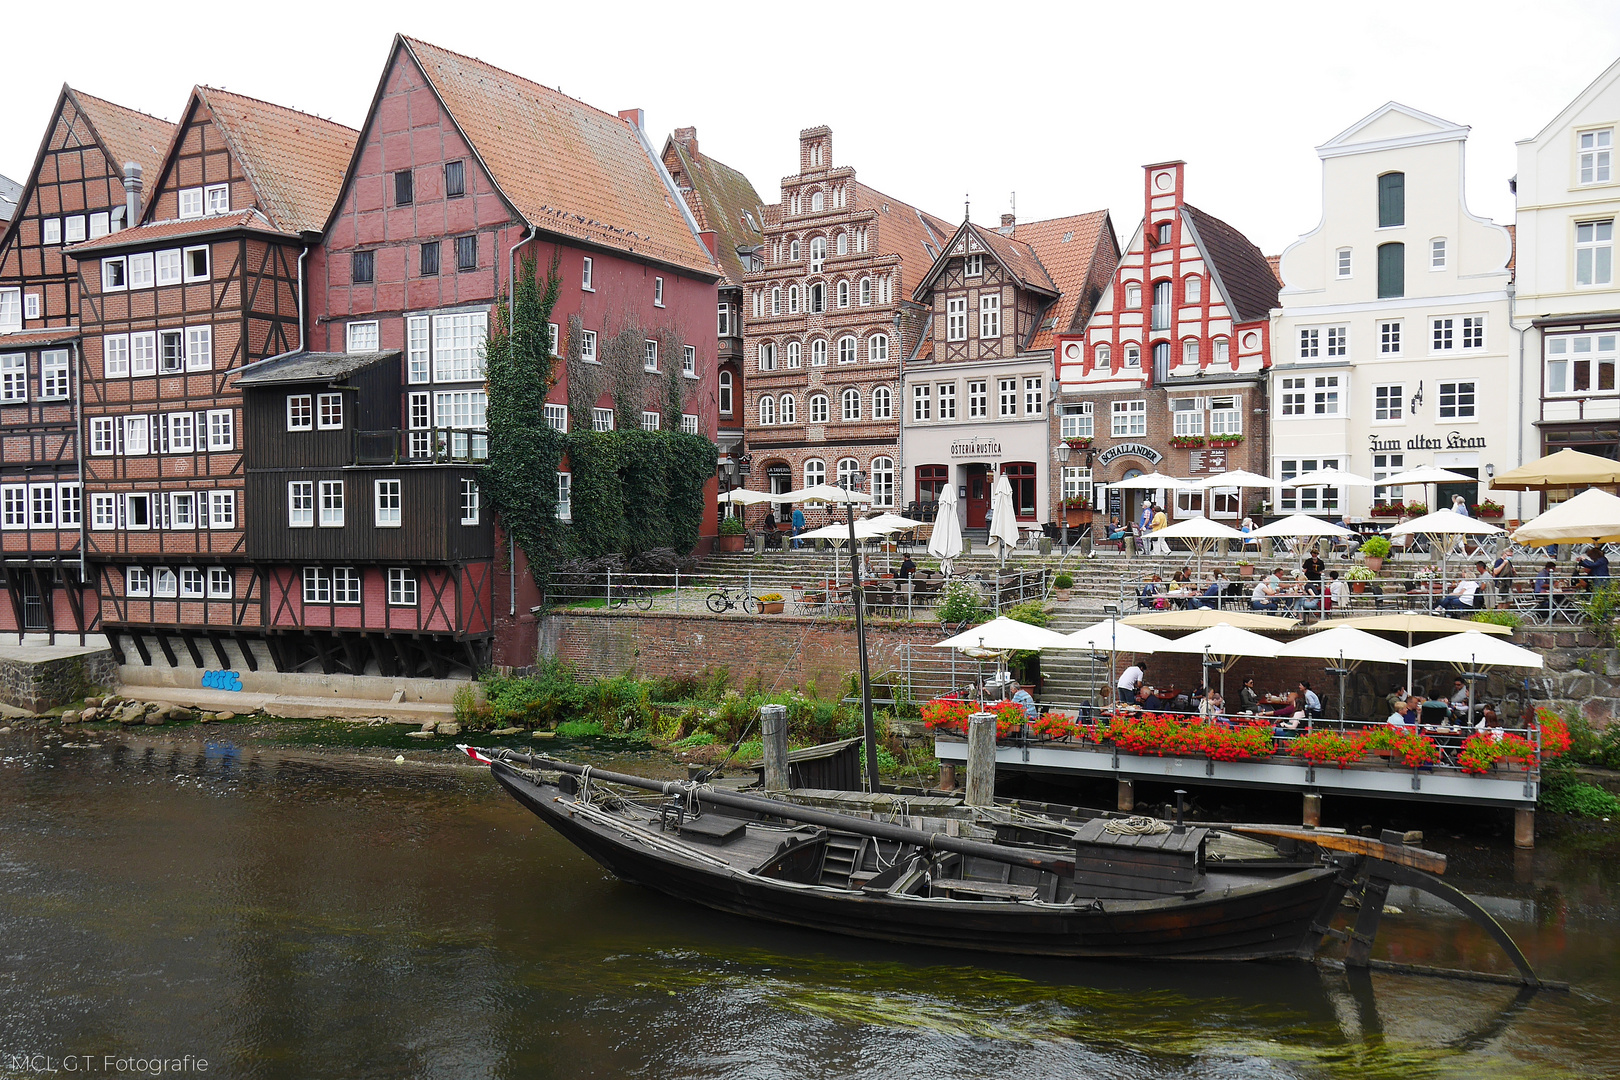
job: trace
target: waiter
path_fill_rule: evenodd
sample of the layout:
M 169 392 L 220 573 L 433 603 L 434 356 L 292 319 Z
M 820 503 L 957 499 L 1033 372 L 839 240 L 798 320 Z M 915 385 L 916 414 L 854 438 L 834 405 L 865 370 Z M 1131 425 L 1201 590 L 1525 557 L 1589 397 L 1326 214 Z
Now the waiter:
M 1122 703 L 1128 704 L 1135 703 L 1138 691 L 1144 680 L 1144 671 L 1142 665 L 1133 663 L 1121 674 L 1116 687 L 1118 700 Z

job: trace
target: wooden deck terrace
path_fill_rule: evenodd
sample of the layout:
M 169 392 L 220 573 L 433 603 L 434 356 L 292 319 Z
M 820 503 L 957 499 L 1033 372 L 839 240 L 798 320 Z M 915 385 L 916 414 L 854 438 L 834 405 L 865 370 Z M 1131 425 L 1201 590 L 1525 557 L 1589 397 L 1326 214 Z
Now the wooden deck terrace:
M 1436 802 L 1516 809 L 1533 809 L 1539 793 L 1539 771 L 1521 767 L 1474 776 L 1448 764 L 1413 768 L 1396 764 L 1356 763 L 1342 769 L 1334 765 L 1315 766 L 1297 757 L 1277 754 L 1269 759 L 1225 762 L 1199 757 L 1134 755 L 1105 744 L 1010 740 L 996 744 L 997 770 L 1164 783 L 1187 787 L 1202 786 L 1297 792 L 1303 795 L 1334 795 L 1416 802 Z M 960 737 L 942 736 L 935 739 L 935 755 L 942 763 L 966 770 L 967 742 Z

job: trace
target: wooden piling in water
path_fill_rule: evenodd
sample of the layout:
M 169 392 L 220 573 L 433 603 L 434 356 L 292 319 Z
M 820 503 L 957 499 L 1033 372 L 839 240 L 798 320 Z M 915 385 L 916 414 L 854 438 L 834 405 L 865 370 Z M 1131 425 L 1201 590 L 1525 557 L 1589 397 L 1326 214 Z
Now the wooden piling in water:
M 1119 779 L 1117 783 L 1117 811 L 1124 813 L 1130 813 L 1134 811 L 1135 804 L 1134 791 L 1134 782 L 1127 779 Z
M 1514 839 L 1515 847 L 1521 849 L 1533 849 L 1535 845 L 1535 809 L 1531 807 L 1521 807 L 1514 810 Z
M 760 707 L 764 765 L 763 783 L 765 791 L 786 791 L 790 788 L 788 753 L 788 726 L 785 706 L 768 704 Z
M 976 713 L 969 717 L 968 732 L 967 776 L 965 799 L 966 805 L 989 806 L 993 802 L 995 786 L 995 768 L 996 724 L 994 715 L 989 713 Z

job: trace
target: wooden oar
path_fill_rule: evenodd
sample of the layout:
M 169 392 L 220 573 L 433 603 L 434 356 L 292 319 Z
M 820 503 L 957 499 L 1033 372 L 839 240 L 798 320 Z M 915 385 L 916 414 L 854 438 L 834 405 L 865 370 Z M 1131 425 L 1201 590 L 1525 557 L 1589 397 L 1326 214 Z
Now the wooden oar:
M 1290 839 L 1328 849 L 1348 852 L 1436 874 L 1443 874 L 1448 863 L 1445 855 L 1424 849 L 1357 836 L 1282 826 L 1256 825 L 1229 825 L 1222 828 L 1235 833 Z

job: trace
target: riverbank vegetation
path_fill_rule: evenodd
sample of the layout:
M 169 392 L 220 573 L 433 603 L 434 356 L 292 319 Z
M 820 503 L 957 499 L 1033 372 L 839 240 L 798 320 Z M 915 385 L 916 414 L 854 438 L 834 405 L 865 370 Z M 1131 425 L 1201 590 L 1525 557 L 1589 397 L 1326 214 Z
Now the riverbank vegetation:
M 1568 749 L 1562 756 L 1543 765 L 1538 807 L 1546 811 L 1607 820 L 1620 818 L 1620 799 L 1607 790 L 1580 778 L 1579 771 L 1582 767 L 1620 770 L 1620 722 L 1612 722 L 1600 732 L 1577 710 L 1571 710 L 1563 718 L 1567 726 Z

